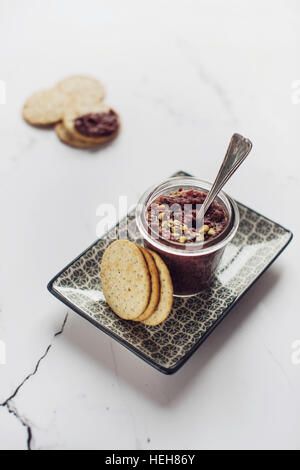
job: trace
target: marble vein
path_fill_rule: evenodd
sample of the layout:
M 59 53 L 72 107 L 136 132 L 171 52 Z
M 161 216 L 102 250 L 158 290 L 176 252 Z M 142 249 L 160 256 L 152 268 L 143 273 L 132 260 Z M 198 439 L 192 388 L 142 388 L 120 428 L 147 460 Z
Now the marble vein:
M 194 53 L 195 46 L 191 44 L 183 38 L 177 35 L 177 44 L 179 48 L 183 51 L 185 58 L 194 69 L 196 73 L 199 78 L 206 86 L 211 88 L 220 101 L 223 107 L 231 118 L 234 124 L 237 125 L 238 123 L 238 119 L 234 111 L 232 103 L 226 91 L 219 81 L 214 78 L 207 70 L 199 59 L 200 53 L 196 48 Z
M 20 424 L 26 428 L 27 432 L 27 441 L 26 445 L 28 450 L 32 450 L 32 445 L 33 435 L 32 426 L 29 420 L 21 415 L 18 411 L 13 401 L 17 396 L 22 388 L 32 377 L 36 375 L 39 369 L 41 362 L 45 359 L 53 345 L 53 342 L 49 344 L 44 353 L 39 359 L 36 364 L 33 371 L 25 377 L 25 379 L 17 386 L 15 390 L 4 402 L 0 404 L 0 407 L 6 408 L 8 412 L 14 416 L 20 423 Z M 68 314 L 66 314 L 62 325 L 58 332 L 56 332 L 53 338 L 54 339 L 63 333 L 68 318 Z
M 283 366 L 280 362 L 275 356 L 273 352 L 267 346 L 267 351 L 275 365 L 276 365 L 281 372 L 282 375 L 285 379 L 290 389 L 293 390 L 293 387 L 291 382 Z

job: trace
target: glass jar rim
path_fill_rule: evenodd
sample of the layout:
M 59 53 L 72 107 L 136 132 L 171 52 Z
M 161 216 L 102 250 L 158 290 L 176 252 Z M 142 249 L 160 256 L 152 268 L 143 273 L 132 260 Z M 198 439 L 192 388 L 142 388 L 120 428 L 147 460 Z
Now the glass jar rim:
M 205 191 L 209 190 L 212 185 L 213 184 L 195 177 L 185 176 L 178 176 L 167 179 L 158 184 L 152 186 L 143 193 L 138 202 L 136 209 L 136 222 L 139 230 L 144 239 L 160 250 L 179 256 L 203 256 L 214 252 L 226 246 L 233 238 L 238 228 L 240 219 L 239 211 L 235 201 L 223 191 L 220 191 L 218 196 L 225 205 L 229 219 L 228 224 L 229 230 L 225 237 L 220 238 L 219 240 L 207 247 L 203 247 L 202 244 L 198 249 L 191 244 L 186 244 L 184 249 L 177 248 L 174 243 L 165 244 L 158 239 L 151 236 L 148 230 L 148 225 L 144 216 L 146 210 L 149 205 L 148 202 L 152 195 L 170 184 L 174 186 L 190 186 Z M 201 185 L 208 186 L 207 189 Z

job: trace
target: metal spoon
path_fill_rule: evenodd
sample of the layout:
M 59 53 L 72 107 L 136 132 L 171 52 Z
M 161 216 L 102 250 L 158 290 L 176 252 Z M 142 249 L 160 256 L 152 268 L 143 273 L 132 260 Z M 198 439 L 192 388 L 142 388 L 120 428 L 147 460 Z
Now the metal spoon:
M 225 156 L 217 176 L 211 189 L 207 195 L 199 211 L 198 216 L 199 221 L 203 221 L 205 215 L 210 206 L 220 191 L 236 170 L 241 164 L 245 159 L 251 150 L 252 149 L 252 145 L 251 141 L 236 133 L 231 137 L 231 139 Z

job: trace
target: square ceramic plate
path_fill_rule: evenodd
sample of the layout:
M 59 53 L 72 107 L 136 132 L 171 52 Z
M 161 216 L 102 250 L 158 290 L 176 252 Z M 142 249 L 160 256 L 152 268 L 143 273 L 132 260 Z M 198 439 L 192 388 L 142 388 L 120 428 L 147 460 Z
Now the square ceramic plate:
M 152 327 L 129 321 L 125 321 L 116 316 L 107 305 L 102 294 L 99 273 L 99 268 L 102 256 L 106 248 L 114 238 L 125 238 L 127 231 L 130 240 L 141 243 L 136 227 L 134 212 L 118 223 L 116 227 L 94 243 L 52 279 L 48 285 L 49 291 L 69 307 L 154 367 L 165 374 L 171 374 L 177 371 L 197 349 L 254 283 L 280 254 L 292 239 L 292 233 L 281 226 L 238 202 L 241 220 L 237 234 L 227 247 L 218 270 L 214 284 L 208 289 L 196 296 L 188 298 L 174 298 L 173 309 L 167 320 L 158 326 Z M 180 172 L 175 176 L 187 174 Z

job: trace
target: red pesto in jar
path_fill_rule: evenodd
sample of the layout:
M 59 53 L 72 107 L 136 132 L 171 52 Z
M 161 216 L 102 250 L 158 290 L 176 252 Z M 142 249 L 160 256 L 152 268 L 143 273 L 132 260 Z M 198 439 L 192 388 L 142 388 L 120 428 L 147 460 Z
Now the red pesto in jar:
M 218 283 L 216 271 L 224 251 L 236 233 L 240 219 L 237 204 L 231 198 L 221 191 L 202 221 L 199 218 L 201 207 L 212 185 L 208 182 L 188 176 L 181 176 L 166 180 L 157 186 L 148 189 L 140 198 L 136 211 L 136 218 L 137 226 L 145 246 L 159 254 L 166 264 L 172 278 L 175 295 L 184 296 L 194 295 L 210 287 L 213 282 Z M 163 208 L 158 206 L 168 206 Z
M 219 202 L 214 201 L 205 215 L 204 221 L 200 221 L 197 216 L 207 194 L 201 190 L 193 189 L 184 190 L 180 188 L 174 192 L 162 195 L 153 201 L 146 209 L 146 218 L 150 239 L 144 239 L 145 246 L 157 252 L 165 262 L 169 269 L 173 283 L 175 295 L 192 295 L 197 293 L 201 290 L 209 287 L 214 278 L 216 269 L 224 251 L 225 247 L 218 248 L 209 253 L 202 253 L 202 248 L 216 244 L 228 233 L 229 223 L 227 211 Z M 168 247 L 170 243 L 174 243 L 174 247 L 178 253 L 170 253 L 163 248 L 165 243 Z M 160 239 L 162 246 L 158 247 L 152 244 L 151 239 Z M 184 256 L 184 250 L 195 247 L 195 253 L 191 252 L 188 256 Z
M 206 193 L 194 189 L 184 190 L 181 187 L 177 192 L 169 194 L 164 194 L 151 203 L 147 210 L 147 221 L 152 235 L 161 237 L 166 240 L 182 243 L 201 243 L 211 240 L 221 234 L 225 229 L 228 223 L 228 218 L 222 206 L 216 200 L 212 203 L 204 217 L 204 221 L 200 220 L 198 216 L 201 207 L 206 197 Z

